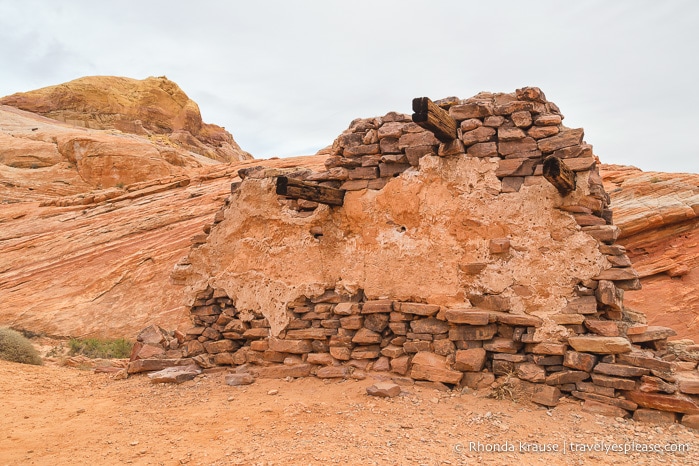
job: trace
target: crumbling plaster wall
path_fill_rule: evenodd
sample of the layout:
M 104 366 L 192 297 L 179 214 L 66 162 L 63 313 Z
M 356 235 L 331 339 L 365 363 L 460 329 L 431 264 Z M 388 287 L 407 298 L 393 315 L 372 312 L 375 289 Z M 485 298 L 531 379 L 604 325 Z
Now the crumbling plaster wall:
M 386 298 L 451 306 L 467 306 L 474 295 L 498 295 L 509 300 L 511 313 L 528 313 L 543 317 L 561 312 L 578 282 L 597 276 L 608 265 L 594 238 L 582 231 L 569 213 L 556 209 L 564 203 L 574 205 L 579 197 L 587 195 L 587 172 L 578 173 L 577 190 L 564 199 L 542 176 L 527 177 L 519 192 L 503 193 L 495 171 L 498 163 L 488 158 L 425 156 L 421 157 L 419 167 L 406 170 L 379 190 L 347 191 L 343 207 L 320 206 L 307 217 L 287 207 L 274 192 L 274 177 L 247 178 L 231 196 L 223 221 L 212 230 L 206 244 L 191 251 L 186 282 L 189 305 L 193 304 L 197 292 L 208 287 L 225 290 L 241 312 L 254 311 L 262 313 L 269 321 L 272 335 L 277 335 L 288 325 L 287 304 L 301 296 L 314 297 L 331 288 L 350 296 L 362 289 L 368 300 Z M 490 240 L 508 237 L 511 247 L 504 253 L 491 253 Z M 323 236 L 314 237 L 310 229 L 319 226 Z

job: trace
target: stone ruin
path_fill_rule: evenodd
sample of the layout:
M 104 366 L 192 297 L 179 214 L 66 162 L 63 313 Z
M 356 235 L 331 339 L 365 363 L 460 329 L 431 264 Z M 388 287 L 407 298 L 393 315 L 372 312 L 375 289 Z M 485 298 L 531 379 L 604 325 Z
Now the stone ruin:
M 128 371 L 132 373 L 192 363 L 205 370 L 228 368 L 228 384 L 249 383 L 258 377 L 364 378 L 367 373 L 379 373 L 401 384 L 419 383 L 441 388 L 491 388 L 516 379 L 536 403 L 554 407 L 563 395 L 581 400 L 586 411 L 660 422 L 690 421 L 699 411 L 698 353 L 692 342 L 667 343 L 671 329 L 646 325 L 645 316 L 623 306 L 624 291 L 641 287 L 623 246 L 614 243 L 618 236 L 592 147 L 583 141 L 583 129 L 568 129 L 558 108 L 538 88 L 528 87 L 512 93 L 481 93 L 469 99 L 414 99 L 412 116 L 393 112 L 377 118 L 358 119 L 326 149 L 326 170 L 252 168 L 239 171 L 242 181 L 233 183 L 229 198 L 202 235 L 195 236 L 190 253 L 175 266 L 171 278 L 184 286 L 193 326 L 185 332 L 162 336 L 137 344 Z

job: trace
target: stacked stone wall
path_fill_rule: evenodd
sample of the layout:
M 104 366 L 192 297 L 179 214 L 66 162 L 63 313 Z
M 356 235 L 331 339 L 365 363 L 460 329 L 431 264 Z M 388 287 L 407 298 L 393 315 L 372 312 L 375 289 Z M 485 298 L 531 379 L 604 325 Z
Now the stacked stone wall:
M 638 277 L 622 246 L 614 243 L 619 235 L 597 167 L 598 159 L 584 139 L 584 130 L 565 128 L 560 110 L 537 88 L 524 88 L 510 94 L 481 93 L 469 99 L 446 98 L 434 102 L 457 123 L 456 138 L 445 142 L 413 121 L 410 116 L 393 112 L 382 117 L 355 120 L 328 150 L 325 171 L 287 170 L 283 175 L 345 191 L 382 190 L 392 178 L 420 169 L 423 157 L 486 159 L 496 164 L 495 175 L 500 182 L 496 196 L 508 196 L 508 202 L 516 202 L 519 190 L 551 181 L 544 173 L 544 162 L 553 157 L 574 174 L 573 192 L 561 192 L 554 206 L 577 223 L 579 229 L 594 239 L 607 264 L 596 277 L 581 277 L 566 296 L 564 307 L 542 316 L 513 311 L 512 295 L 528 291 L 524 284 L 512 283 L 506 293 L 471 293 L 457 305 L 438 305 L 421 296 L 410 301 L 389 297 L 383 299 L 368 298 L 362 290 L 344 295 L 340 286 L 307 296 L 301 295 L 286 304 L 288 323 L 281 332 L 274 332 L 264 313 L 239 308 L 224 290 L 209 286 L 190 295 L 192 327 L 180 338 L 182 357 L 206 369 L 230 366 L 231 382 L 266 377 L 364 378 L 369 371 L 388 374 L 400 383 L 425 383 L 444 388 L 492 388 L 514 379 L 527 386 L 533 402 L 554 407 L 563 395 L 579 399 L 586 410 L 616 416 L 660 420 L 699 415 L 698 349 L 689 343 L 668 345 L 667 338 L 675 334 L 671 329 L 646 325 L 645 316 L 623 306 L 624 291 L 640 288 Z M 489 254 L 495 260 L 509 255 L 514 238 L 489 239 Z M 310 216 L 320 204 L 308 200 L 279 198 L 280 204 Z M 224 209 L 193 243 L 193 250 L 207 243 L 207 238 L 225 218 Z M 243 179 L 279 176 L 279 170 L 247 169 L 239 174 Z M 462 274 L 478 276 L 486 267 L 485 263 L 460 264 Z M 177 265 L 185 269 L 190 264 L 186 259 Z

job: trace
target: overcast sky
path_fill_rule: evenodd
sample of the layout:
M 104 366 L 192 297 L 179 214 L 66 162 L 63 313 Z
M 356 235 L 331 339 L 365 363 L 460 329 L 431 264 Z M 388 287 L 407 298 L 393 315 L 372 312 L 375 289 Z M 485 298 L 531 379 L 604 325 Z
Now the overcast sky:
M 645 170 L 699 172 L 699 1 L 676 1 L 485 1 L 373 1 L 351 0 L 282 1 L 74 0 L 0 0 L 0 96 L 60 83 L 88 75 L 112 75 L 139 78 L 166 75 L 199 104 L 205 121 L 226 127 L 242 147 L 258 158 L 311 154 L 328 145 L 354 118 L 382 115 L 392 110 L 410 113 L 412 97 L 469 97 L 481 91 L 510 92 L 522 86 L 538 86 L 563 110 L 567 127 L 585 127 L 586 140 L 605 163 L 633 164 Z

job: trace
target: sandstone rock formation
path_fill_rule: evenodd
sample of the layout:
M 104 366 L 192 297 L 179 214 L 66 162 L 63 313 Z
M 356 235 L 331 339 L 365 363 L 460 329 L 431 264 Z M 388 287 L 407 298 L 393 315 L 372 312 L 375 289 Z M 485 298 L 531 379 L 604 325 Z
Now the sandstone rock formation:
M 181 288 L 170 283 L 169 274 L 174 264 L 189 250 L 192 241 L 211 220 L 230 192 L 230 183 L 238 169 L 252 164 L 285 167 L 300 164 L 317 168 L 322 167 L 323 158 L 304 157 L 291 160 L 252 161 L 235 165 L 222 164 L 203 167 L 186 175 L 172 176 L 117 188 L 87 191 L 89 187 L 68 177 L 69 170 L 47 174 L 48 168 L 32 170 L 8 169 L 2 173 L 0 187 L 0 325 L 58 336 L 134 337 L 144 326 L 155 323 L 170 327 L 186 327 L 187 315 L 181 301 Z M 38 176 L 38 172 L 45 172 L 38 178 L 28 178 L 27 174 Z
M 625 297 L 626 304 L 647 314 L 650 323 L 671 327 L 678 332 L 678 337 L 699 339 L 699 228 L 699 174 L 644 172 L 634 167 L 611 165 L 603 165 L 601 170 L 606 188 L 610 194 L 614 213 L 614 220 L 621 230 L 619 242 L 626 246 L 630 258 L 641 279 L 644 289 L 628 293 Z
M 93 129 L 110 129 L 150 138 L 170 146 L 172 153 L 177 148 L 216 160 L 229 162 L 251 159 L 251 155 L 241 149 L 225 129 L 215 125 L 203 123 L 198 106 L 173 82 L 164 77 L 152 77 L 142 80 L 120 77 L 95 76 L 81 78 L 62 84 L 0 98 L 0 105 L 8 105 L 76 126 Z

